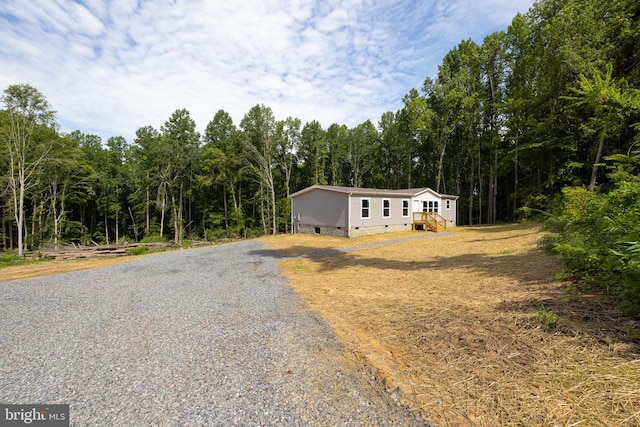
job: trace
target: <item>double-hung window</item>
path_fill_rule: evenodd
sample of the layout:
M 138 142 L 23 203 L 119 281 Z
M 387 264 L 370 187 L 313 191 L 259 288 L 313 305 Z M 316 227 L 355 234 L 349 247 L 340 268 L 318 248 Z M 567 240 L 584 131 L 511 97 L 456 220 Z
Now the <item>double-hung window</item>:
M 368 198 L 362 198 L 361 201 L 361 218 L 365 219 L 366 218 L 370 218 L 370 199 Z
M 382 202 L 383 209 L 382 212 L 382 217 L 385 218 L 390 218 L 390 210 L 391 212 L 390 205 L 390 199 L 383 199 Z
M 411 202 L 407 199 L 403 199 L 402 202 L 402 217 L 409 217 L 409 204 Z

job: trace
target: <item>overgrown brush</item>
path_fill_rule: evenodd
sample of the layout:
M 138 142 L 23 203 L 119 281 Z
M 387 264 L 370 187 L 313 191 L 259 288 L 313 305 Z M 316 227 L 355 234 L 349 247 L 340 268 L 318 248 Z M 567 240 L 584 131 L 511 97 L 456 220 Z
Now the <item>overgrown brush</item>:
M 623 314 L 631 316 L 640 315 L 640 233 L 640 179 L 626 174 L 616 181 L 610 192 L 592 191 L 579 187 L 568 187 L 563 190 L 563 203 L 557 214 L 547 220 L 546 225 L 553 233 L 545 237 L 542 243 L 550 252 L 562 255 L 565 265 L 564 278 L 571 278 L 581 285 L 592 288 L 603 288 L 618 297 Z

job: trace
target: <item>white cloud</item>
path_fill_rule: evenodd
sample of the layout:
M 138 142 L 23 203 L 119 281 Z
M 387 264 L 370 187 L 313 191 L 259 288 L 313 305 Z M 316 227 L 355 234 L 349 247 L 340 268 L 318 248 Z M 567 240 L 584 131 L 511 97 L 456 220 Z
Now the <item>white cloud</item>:
M 443 55 L 463 39 L 472 38 L 479 42 L 490 32 L 507 28 L 514 14 L 528 10 L 534 0 L 489 0 L 480 4 L 471 0 L 387 1 L 260 0 L 215 2 L 204 0 L 94 0 L 72 1 L 6 0 L 0 18 L 0 85 L 3 89 L 12 84 L 29 83 L 38 88 L 56 109 L 64 131 L 79 129 L 105 138 L 122 134 L 131 142 L 138 127 L 149 125 L 159 128 L 178 107 L 188 109 L 201 131 L 220 108 L 229 111 L 237 125 L 253 105 L 260 103 L 271 107 L 279 120 L 291 115 L 304 121 L 319 120 L 326 129 L 333 122 L 354 126 L 368 119 L 377 122 L 383 112 L 400 108 L 402 97 L 413 87 L 419 87 L 426 76 L 434 76 Z

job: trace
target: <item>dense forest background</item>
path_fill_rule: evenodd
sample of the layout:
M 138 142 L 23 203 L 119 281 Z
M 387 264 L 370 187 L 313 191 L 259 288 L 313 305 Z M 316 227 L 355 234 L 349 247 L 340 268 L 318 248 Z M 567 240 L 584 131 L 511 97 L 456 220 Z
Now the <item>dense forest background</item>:
M 313 184 L 322 184 L 395 189 L 429 186 L 438 192 L 459 195 L 459 224 L 480 224 L 514 220 L 526 212 L 549 211 L 564 198 L 563 189 L 579 187 L 588 192 L 606 193 L 637 176 L 640 69 L 640 4 L 635 0 L 541 0 L 524 15 L 518 14 L 506 31 L 489 34 L 481 45 L 466 39 L 444 56 L 436 78 L 427 77 L 422 87 L 407 91 L 401 110 L 385 112 L 376 124 L 369 120 L 352 128 L 336 123 L 325 129 L 316 121 L 305 123 L 294 117 L 276 119 L 270 107 L 260 104 L 251 108 L 237 125 L 225 110 L 216 111 L 201 135 L 186 109 L 177 109 L 158 130 L 151 126 L 140 127 L 133 142 L 116 135 L 103 142 L 99 136 L 79 132 L 59 133 L 54 113 L 45 96 L 29 84 L 13 84 L 2 93 L 4 108 L 0 113 L 0 203 L 2 248 L 30 250 L 62 243 L 108 243 L 162 236 L 181 244 L 184 240 L 250 236 L 290 231 L 289 194 Z

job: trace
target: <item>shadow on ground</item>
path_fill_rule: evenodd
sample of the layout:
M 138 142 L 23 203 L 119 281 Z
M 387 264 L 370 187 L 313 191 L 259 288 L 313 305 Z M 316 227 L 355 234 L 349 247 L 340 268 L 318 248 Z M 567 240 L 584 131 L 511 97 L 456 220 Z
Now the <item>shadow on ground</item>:
M 491 255 L 474 253 L 450 257 L 444 256 L 429 256 L 428 259 L 397 260 L 379 257 L 368 256 L 366 251 L 361 248 L 355 250 L 351 248 L 318 250 L 318 248 L 296 246 L 291 248 L 287 252 L 302 254 L 295 256 L 286 256 L 275 250 L 268 249 L 252 251 L 250 255 L 280 259 L 304 258 L 317 265 L 319 273 L 325 273 L 347 268 L 360 267 L 373 268 L 383 270 L 408 271 L 436 271 L 458 269 L 466 269 L 489 276 L 501 277 L 509 276 L 526 284 L 548 283 L 553 281 L 553 271 L 545 271 L 531 270 L 531 261 L 533 257 L 547 256 L 541 251 L 537 249 L 522 253 L 497 255 Z
M 497 254 L 475 253 L 451 256 L 442 256 L 418 252 L 413 259 L 397 259 L 368 255 L 367 244 L 344 248 L 326 249 L 310 246 L 294 246 L 287 248 L 286 252 L 270 249 L 258 250 L 251 253 L 256 256 L 275 258 L 283 260 L 301 258 L 314 265 L 311 269 L 319 274 L 333 273 L 343 269 L 374 269 L 383 272 L 424 272 L 426 278 L 430 272 L 454 270 L 473 273 L 485 278 L 508 279 L 529 294 L 531 298 L 505 299 L 491 308 L 504 314 L 516 312 L 532 316 L 537 312 L 546 310 L 557 314 L 560 318 L 557 327 L 550 332 L 569 336 L 583 333 L 589 342 L 601 344 L 624 343 L 627 354 L 636 355 L 640 353 L 640 338 L 628 329 L 628 320 L 621 316 L 615 305 L 614 298 L 602 291 L 580 291 L 566 284 L 557 283 L 553 275 L 562 268 L 558 260 L 552 261 L 542 249 L 536 248 L 524 252 Z M 538 233 L 534 230 L 512 236 L 497 236 L 496 232 L 514 230 L 509 226 L 481 229 L 488 234 L 471 242 L 506 240 Z M 384 242 L 371 247 L 385 246 Z

